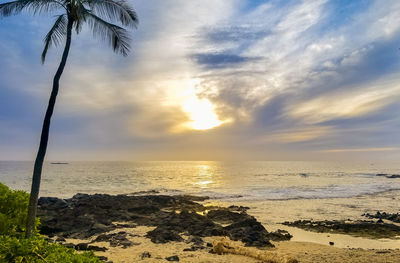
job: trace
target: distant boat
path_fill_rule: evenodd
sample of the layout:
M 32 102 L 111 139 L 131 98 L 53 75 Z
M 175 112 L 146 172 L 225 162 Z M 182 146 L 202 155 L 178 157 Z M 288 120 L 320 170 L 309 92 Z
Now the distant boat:
M 70 164 L 67 162 L 51 162 L 51 164 L 61 164 L 65 165 L 66 164 Z

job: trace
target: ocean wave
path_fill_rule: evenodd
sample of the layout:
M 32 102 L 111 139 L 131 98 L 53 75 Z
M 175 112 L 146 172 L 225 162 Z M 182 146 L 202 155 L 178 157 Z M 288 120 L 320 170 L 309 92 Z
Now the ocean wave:
M 288 200 L 311 199 L 323 199 L 344 198 L 348 198 L 366 195 L 375 195 L 381 193 L 400 190 L 400 184 L 387 184 L 377 185 L 373 183 L 368 184 L 338 185 L 329 185 L 329 186 L 313 188 L 309 187 L 287 187 L 289 188 L 247 189 L 243 192 L 231 193 L 227 193 L 208 191 L 197 192 L 192 194 L 196 195 L 207 196 L 211 199 L 227 200 L 232 201 L 240 199 L 240 201 L 255 201 Z
M 129 193 L 128 195 L 136 196 L 145 195 L 178 195 L 183 194 L 183 191 L 181 190 L 175 189 L 159 188 L 155 188 L 157 189 L 152 189 L 140 191 Z

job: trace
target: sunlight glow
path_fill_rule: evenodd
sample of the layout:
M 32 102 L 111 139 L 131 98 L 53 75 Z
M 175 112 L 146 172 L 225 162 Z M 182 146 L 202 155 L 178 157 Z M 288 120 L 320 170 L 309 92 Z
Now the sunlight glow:
M 223 118 L 219 116 L 216 110 L 216 106 L 206 97 L 210 93 L 204 93 L 204 89 L 201 85 L 201 80 L 194 78 L 179 79 L 175 81 L 169 81 L 168 85 L 168 92 L 167 97 L 163 101 L 163 106 L 167 106 L 175 107 L 179 104 L 179 109 L 184 115 L 177 124 L 171 127 L 170 132 L 175 133 L 187 132 L 189 130 L 203 131 L 212 129 L 222 125 L 222 124 L 234 122 L 232 118 Z
M 199 99 L 197 97 L 193 98 L 190 98 L 184 101 L 183 105 L 183 109 L 189 116 L 191 120 L 187 125 L 191 128 L 195 130 L 206 130 L 211 129 L 220 125 L 223 123 L 218 117 L 214 111 L 214 107 L 210 101 L 206 99 Z
M 215 107 L 208 99 L 204 98 L 200 98 L 197 96 L 195 87 L 197 83 L 195 80 L 192 80 L 191 87 L 186 90 L 184 98 L 182 102 L 182 107 L 183 111 L 187 114 L 190 119 L 191 120 L 183 125 L 194 130 L 208 130 L 219 126 L 225 122 L 221 121 L 215 111 Z

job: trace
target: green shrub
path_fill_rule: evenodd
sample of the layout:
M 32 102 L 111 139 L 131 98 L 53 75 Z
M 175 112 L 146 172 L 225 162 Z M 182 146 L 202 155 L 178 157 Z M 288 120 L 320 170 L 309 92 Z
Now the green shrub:
M 37 233 L 33 238 L 28 239 L 24 238 L 24 234 L 26 221 L 29 198 L 29 194 L 23 191 L 12 191 L 5 185 L 0 182 L 0 263 L 6 262 L 9 263 L 34 263 L 38 262 L 43 263 L 85 263 L 100 262 L 98 258 L 91 252 L 87 252 L 79 254 L 73 249 L 70 249 L 58 244 L 49 244 L 42 236 Z M 37 218 L 37 226 L 39 221 Z
M 0 262 L 18 263 L 23 262 L 36 263 L 61 263 L 65 262 L 72 263 L 96 263 L 101 261 L 91 252 L 87 252 L 79 254 L 74 250 L 70 249 L 58 244 L 51 244 L 39 236 L 30 239 L 20 238 L 20 239 L 10 236 L 0 235 Z
M 20 234 L 24 232 L 25 228 L 29 198 L 29 194 L 23 191 L 13 191 L 9 189 L 5 184 L 0 183 L 0 235 L 16 235 Z

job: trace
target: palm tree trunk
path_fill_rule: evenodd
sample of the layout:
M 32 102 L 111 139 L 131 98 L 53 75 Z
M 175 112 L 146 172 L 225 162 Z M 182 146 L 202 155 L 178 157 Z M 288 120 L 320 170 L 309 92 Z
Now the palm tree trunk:
M 53 80 L 53 86 L 47 109 L 44 120 L 42 128 L 40 143 L 34 166 L 31 190 L 28 210 L 28 214 L 26 228 L 26 237 L 28 238 L 34 235 L 37 207 L 40 185 L 43 164 L 47 148 L 49 133 L 50 123 L 54 108 L 59 88 L 59 81 L 65 67 L 70 48 L 73 22 L 72 18 L 68 17 L 67 33 L 66 42 L 61 61 Z

